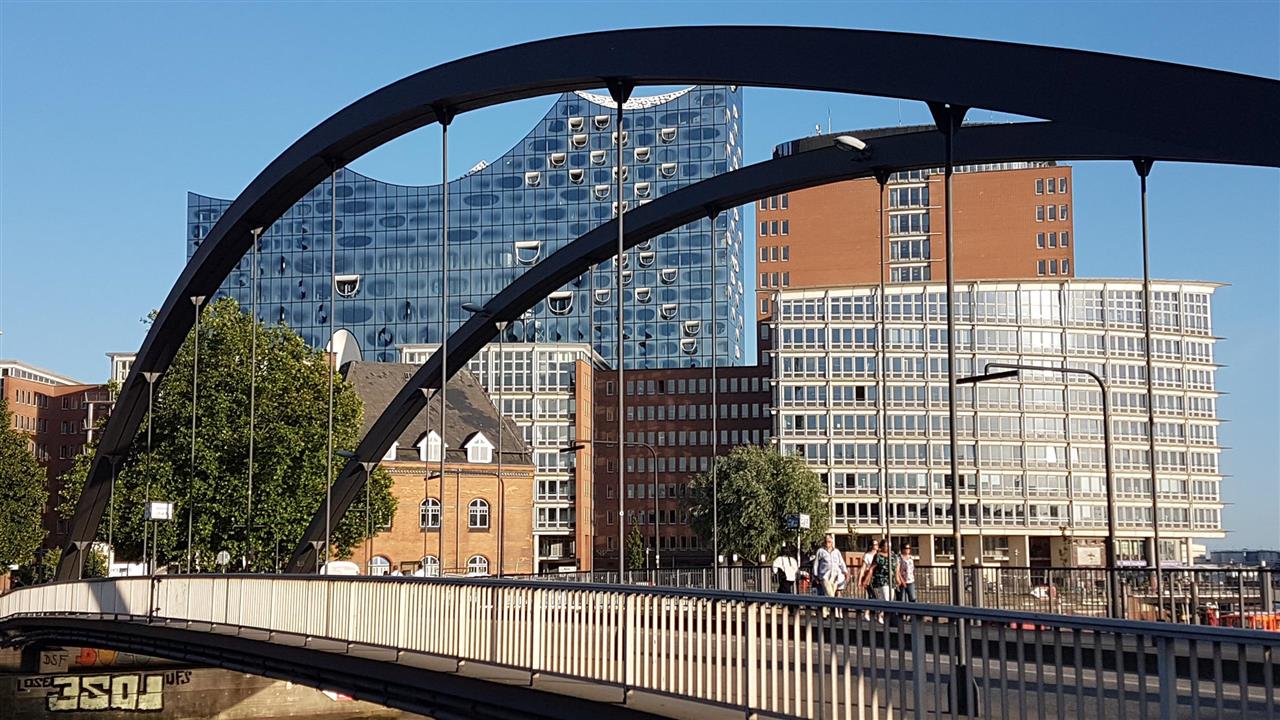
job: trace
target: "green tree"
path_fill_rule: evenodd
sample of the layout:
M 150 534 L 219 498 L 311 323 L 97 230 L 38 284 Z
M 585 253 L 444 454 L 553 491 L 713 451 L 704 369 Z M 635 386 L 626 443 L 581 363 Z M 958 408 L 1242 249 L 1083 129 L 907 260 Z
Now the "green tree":
M 142 558 L 145 500 L 175 502 L 175 520 L 160 523 L 156 550 L 160 563 L 186 563 L 188 511 L 193 511 L 192 546 L 198 567 L 212 569 L 217 552 L 227 550 L 238 569 L 242 558 L 251 570 L 273 570 L 294 549 L 313 513 L 325 499 L 329 380 L 326 354 L 308 346 L 298 334 L 286 326 L 256 323 L 229 297 L 210 304 L 201 316 L 194 472 L 192 466 L 191 418 L 194 333 L 190 334 L 156 388 L 154 416 L 144 422 L 130 450 L 119 463 L 113 512 L 104 513 L 96 539 L 105 540 L 114 513 L 116 558 Z M 361 434 L 363 407 L 352 386 L 339 376 L 334 385 L 334 451 L 354 448 Z M 365 535 L 364 493 L 360 494 L 332 535 L 338 557 L 348 557 Z M 381 469 L 374 471 L 370 505 L 374 528 L 387 524 L 395 510 L 390 475 Z M 253 332 L 257 337 L 252 527 L 247 527 L 249 516 L 248 458 L 250 407 L 250 347 Z M 63 492 L 62 515 L 70 518 L 84 485 L 91 457 L 80 457 Z M 147 455 L 147 422 L 153 423 L 153 452 Z M 334 456 L 333 469 L 336 476 L 346 459 Z
M 627 566 L 629 570 L 639 570 L 645 568 L 645 541 L 637 527 L 633 525 L 626 539 L 625 555 Z
M 722 555 L 736 554 L 752 560 L 762 555 L 768 557 L 778 552 L 784 543 L 796 541 L 795 531 L 786 528 L 786 516 L 793 514 L 808 514 L 811 519 L 810 530 L 801 532 L 801 545 L 815 544 L 827 530 L 829 519 L 828 503 L 823 482 L 799 457 L 782 455 L 773 448 L 741 446 L 719 460 L 717 467 L 719 518 L 719 547 Z M 702 541 L 710 548 L 713 534 L 713 479 L 710 472 L 694 477 L 686 500 L 691 525 Z
M 15 429 L 5 399 L 0 395 L 0 572 L 12 565 L 25 565 L 35 560 L 36 551 L 44 540 L 43 513 L 48 497 L 45 485 L 47 475 L 29 448 L 27 439 Z

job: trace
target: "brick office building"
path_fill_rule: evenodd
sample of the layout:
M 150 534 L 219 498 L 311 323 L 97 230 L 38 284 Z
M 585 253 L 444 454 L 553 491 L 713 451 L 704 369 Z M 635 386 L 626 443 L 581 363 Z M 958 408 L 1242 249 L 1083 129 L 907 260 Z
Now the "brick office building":
M 533 499 L 534 469 L 531 452 L 518 427 L 508 419 L 503 425 L 501 487 L 498 480 L 498 413 L 475 377 L 463 370 L 449 382 L 444 479 L 439 478 L 440 445 L 438 400 L 416 416 L 379 463 L 391 474 L 397 506 L 391 525 L 355 551 L 354 561 L 367 565 L 369 574 L 383 574 L 397 570 L 408 575 L 425 567 L 426 575 L 453 574 L 485 575 L 497 573 L 500 555 L 504 573 L 531 573 L 533 566 Z M 355 362 L 348 365 L 345 374 L 364 403 L 365 433 L 418 366 L 402 364 Z
M 62 477 L 74 464 L 76 457 L 84 451 L 92 424 L 90 411 L 105 412 L 96 401 L 102 392 L 103 386 L 83 383 L 28 364 L 12 360 L 0 360 L 0 393 L 5 399 L 14 429 L 28 438 L 28 446 L 47 473 L 46 487 L 49 497 L 44 513 L 45 547 L 60 547 L 65 539 L 65 523 L 59 518 L 56 510 L 62 485 Z
M 1072 168 L 1045 161 L 957 167 L 954 181 L 956 280 L 1030 279 L 1040 277 L 1075 277 Z M 757 320 L 769 317 L 772 294 L 779 289 L 877 284 L 879 280 L 879 186 L 875 179 L 868 178 L 831 184 L 761 199 L 756 206 Z M 894 173 L 886 183 L 884 229 L 887 285 L 944 280 L 946 271 L 943 237 L 946 229 L 944 178 L 940 169 Z M 831 146 L 833 135 L 824 135 L 787 142 L 775 148 L 775 157 Z M 887 131 L 856 131 L 874 150 L 874 138 Z
M 683 506 L 689 482 L 698 474 L 709 471 L 713 451 L 724 456 L 737 446 L 767 444 L 771 435 L 769 367 L 717 367 L 719 418 L 717 423 L 718 443 L 712 444 L 711 368 L 700 368 L 627 371 L 625 375 L 625 443 L 634 443 L 625 448 L 624 506 L 627 532 L 638 526 L 649 550 L 653 551 L 655 532 L 661 567 L 708 565 L 712 552 L 694 535 Z M 601 371 L 595 375 L 594 541 L 596 569 L 617 568 L 619 526 L 618 515 L 617 425 L 618 393 L 616 373 Z

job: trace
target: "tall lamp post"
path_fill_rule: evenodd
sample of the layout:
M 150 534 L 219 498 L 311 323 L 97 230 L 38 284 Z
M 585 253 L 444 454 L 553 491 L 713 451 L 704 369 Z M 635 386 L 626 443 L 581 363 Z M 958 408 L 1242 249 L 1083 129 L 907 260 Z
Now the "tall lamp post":
M 1152 525 L 1152 537 L 1153 545 L 1152 560 L 1155 571 L 1155 588 L 1158 617 L 1163 611 L 1163 586 L 1158 494 L 1157 459 L 1155 432 L 1153 371 L 1152 354 L 1152 321 L 1153 309 L 1149 259 L 1147 180 L 1153 162 L 1148 159 L 1134 159 L 1134 165 L 1140 180 L 1141 224 L 1143 267 L 1143 318 L 1148 428 L 1149 468 L 1151 485 Z M 1173 611 L 1172 606 L 1169 611 L 1171 621 Z
M 1109 593 L 1108 597 L 1110 618 L 1119 618 L 1122 608 L 1119 584 L 1115 576 L 1116 564 L 1116 511 L 1112 464 L 1111 436 L 1108 391 L 1104 381 L 1095 373 L 1087 369 L 1062 367 L 1048 367 L 1015 363 L 987 363 L 984 367 L 984 374 L 958 379 L 957 384 L 972 384 L 1019 377 L 1021 371 L 1046 372 L 1056 373 L 1064 377 L 1072 375 L 1089 377 L 1097 384 L 1101 392 L 1101 405 L 1103 421 L 1104 460 L 1107 501 L 1108 535 L 1105 550 L 1105 561 L 1108 574 Z
M 653 463 L 653 490 L 652 494 L 654 517 L 653 541 L 654 551 L 654 569 L 660 569 L 660 538 L 659 531 L 661 523 L 657 500 L 659 483 L 658 484 L 657 455 L 654 447 L 646 443 L 629 441 L 621 443 L 623 447 L 643 447 L 651 454 Z M 560 453 L 574 453 L 591 444 L 614 446 L 618 445 L 616 441 L 598 440 L 584 440 L 574 445 L 561 448 Z
M 152 467 L 151 463 L 154 398 L 154 387 L 157 380 L 161 377 L 163 373 L 143 371 L 142 375 L 148 384 L 147 440 L 147 458 L 145 468 L 146 478 L 144 496 L 144 508 L 150 509 L 150 490 L 152 478 Z M 154 571 L 154 562 L 148 563 L 148 529 L 144 520 L 143 562 L 148 568 L 148 574 Z
M 371 495 L 370 488 L 372 481 L 372 473 L 378 462 L 372 462 L 360 461 L 359 463 L 365 473 L 365 529 L 367 541 L 366 562 L 366 573 L 368 573 L 372 563 L 373 551 L 373 530 L 371 520 Z M 348 460 L 358 459 L 357 453 L 346 450 L 338 450 L 335 454 Z
M 503 575 L 503 555 L 504 551 L 503 540 L 505 524 L 505 487 L 503 475 L 503 455 L 506 426 L 503 402 L 505 356 L 504 339 L 509 322 L 497 319 L 493 313 L 473 303 L 463 303 L 462 308 L 471 314 L 492 319 L 498 332 L 498 351 L 497 372 L 490 371 L 490 377 L 494 379 L 492 385 L 496 391 L 496 401 L 499 423 L 497 434 L 497 474 L 499 489 L 498 523 L 499 533 L 498 558 L 498 577 Z
M 186 570 L 189 574 L 192 570 L 193 548 L 193 492 L 195 481 L 197 405 L 198 387 L 198 371 L 201 307 L 205 300 L 206 296 L 192 296 L 190 300 L 194 307 L 195 316 L 194 331 L 194 345 L 192 387 L 191 451 L 190 462 L 190 475 L 187 496 L 188 524 L 187 543 L 187 565 Z

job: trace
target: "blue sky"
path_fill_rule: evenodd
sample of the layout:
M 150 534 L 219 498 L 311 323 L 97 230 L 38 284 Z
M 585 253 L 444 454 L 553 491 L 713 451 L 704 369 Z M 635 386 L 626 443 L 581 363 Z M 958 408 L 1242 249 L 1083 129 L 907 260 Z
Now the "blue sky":
M 185 192 L 233 197 L 280 151 L 319 121 L 362 95 L 405 75 L 452 59 L 526 40 L 593 30 L 676 24 L 762 24 L 829 25 L 954 35 L 1098 50 L 1280 78 L 1280 3 L 808 3 L 736 2 L 376 4 L 310 3 L 0 3 L 0 331 L 0 357 L 14 357 L 86 380 L 106 379 L 106 351 L 136 349 L 145 333 L 139 319 L 161 302 L 184 262 Z M 1280 290 L 1280 173 L 1274 170 L 1158 165 L 1149 181 L 1154 276 L 1201 279 L 1229 283 L 1215 297 L 1215 333 L 1228 339 L 1218 347 L 1223 428 L 1226 512 L 1224 523 L 1234 532 L 1217 546 L 1280 547 Z M 1141 274 L 1136 177 L 1128 163 L 1089 163 L 1075 166 L 1077 269 L 1081 276 L 1133 276 Z M 775 143 L 808 134 L 830 117 L 835 129 L 927 122 L 927 111 L 917 103 L 749 88 L 743 98 L 746 162 L 765 160 Z M 451 163 L 458 169 L 501 154 L 544 112 L 550 100 L 541 98 L 465 115 L 451 129 Z M 353 164 L 361 172 L 396 183 L 438 182 L 437 128 L 428 128 L 396 141 Z M 1249 113 L 1249 108 L 1223 107 L 1223 113 Z M 1001 119 L 978 110 L 972 120 Z

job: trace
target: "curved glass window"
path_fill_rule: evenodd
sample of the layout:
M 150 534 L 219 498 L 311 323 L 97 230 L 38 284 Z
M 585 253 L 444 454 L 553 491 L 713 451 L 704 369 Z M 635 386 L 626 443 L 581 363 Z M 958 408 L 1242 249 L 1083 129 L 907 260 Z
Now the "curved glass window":
M 584 117 L 572 117 L 568 119 L 568 129 L 573 132 L 577 132 L 582 130 L 584 126 Z
M 660 314 L 662 318 L 667 320 L 674 319 L 678 313 L 678 305 L 674 303 L 668 303 L 662 305 L 660 309 Z
M 677 136 L 677 132 L 676 128 L 663 128 L 659 130 L 659 137 L 662 142 L 668 144 L 674 142 Z
M 594 126 L 598 129 L 601 130 L 608 128 L 610 124 L 610 115 L 596 115 L 593 119 Z
M 518 263 L 522 265 L 532 265 L 536 263 L 540 255 L 540 247 L 541 243 L 538 241 L 520 241 L 515 243 L 515 256 Z
M 602 166 L 606 163 L 607 156 L 604 150 L 597 150 L 590 153 L 590 161 L 593 166 Z
M 549 157 L 549 165 L 556 168 L 563 167 L 567 160 L 567 153 L 552 153 Z
M 576 134 L 571 137 L 571 143 L 572 147 L 578 149 L 584 148 L 588 145 L 589 137 L 587 134 Z
M 693 337 L 699 334 L 701 327 L 701 321 L 697 320 L 689 320 L 684 322 L 683 327 L 683 331 L 686 336 Z
M 580 169 L 571 169 L 569 172 L 569 179 L 572 184 L 579 185 L 584 182 L 585 174 L 584 170 Z
M 663 284 L 668 285 L 674 284 L 678 276 L 678 269 L 674 268 L 665 268 L 659 271 L 659 279 Z
M 648 162 L 651 158 L 651 148 L 647 147 L 636 147 L 633 154 L 636 161 L 641 162 Z
M 567 315 L 571 312 L 573 305 L 573 293 L 566 291 L 561 291 L 550 294 L 547 298 L 547 305 L 550 312 L 556 315 Z
M 645 287 L 635 289 L 635 300 L 641 303 L 646 303 L 650 302 L 652 294 L 651 293 L 651 288 Z
M 697 353 L 697 340 L 690 338 L 683 338 L 680 342 L 681 351 L 689 355 L 693 355 Z
M 671 178 L 675 176 L 677 171 L 677 167 L 676 163 L 662 163 L 659 169 L 662 176 L 667 178 Z

